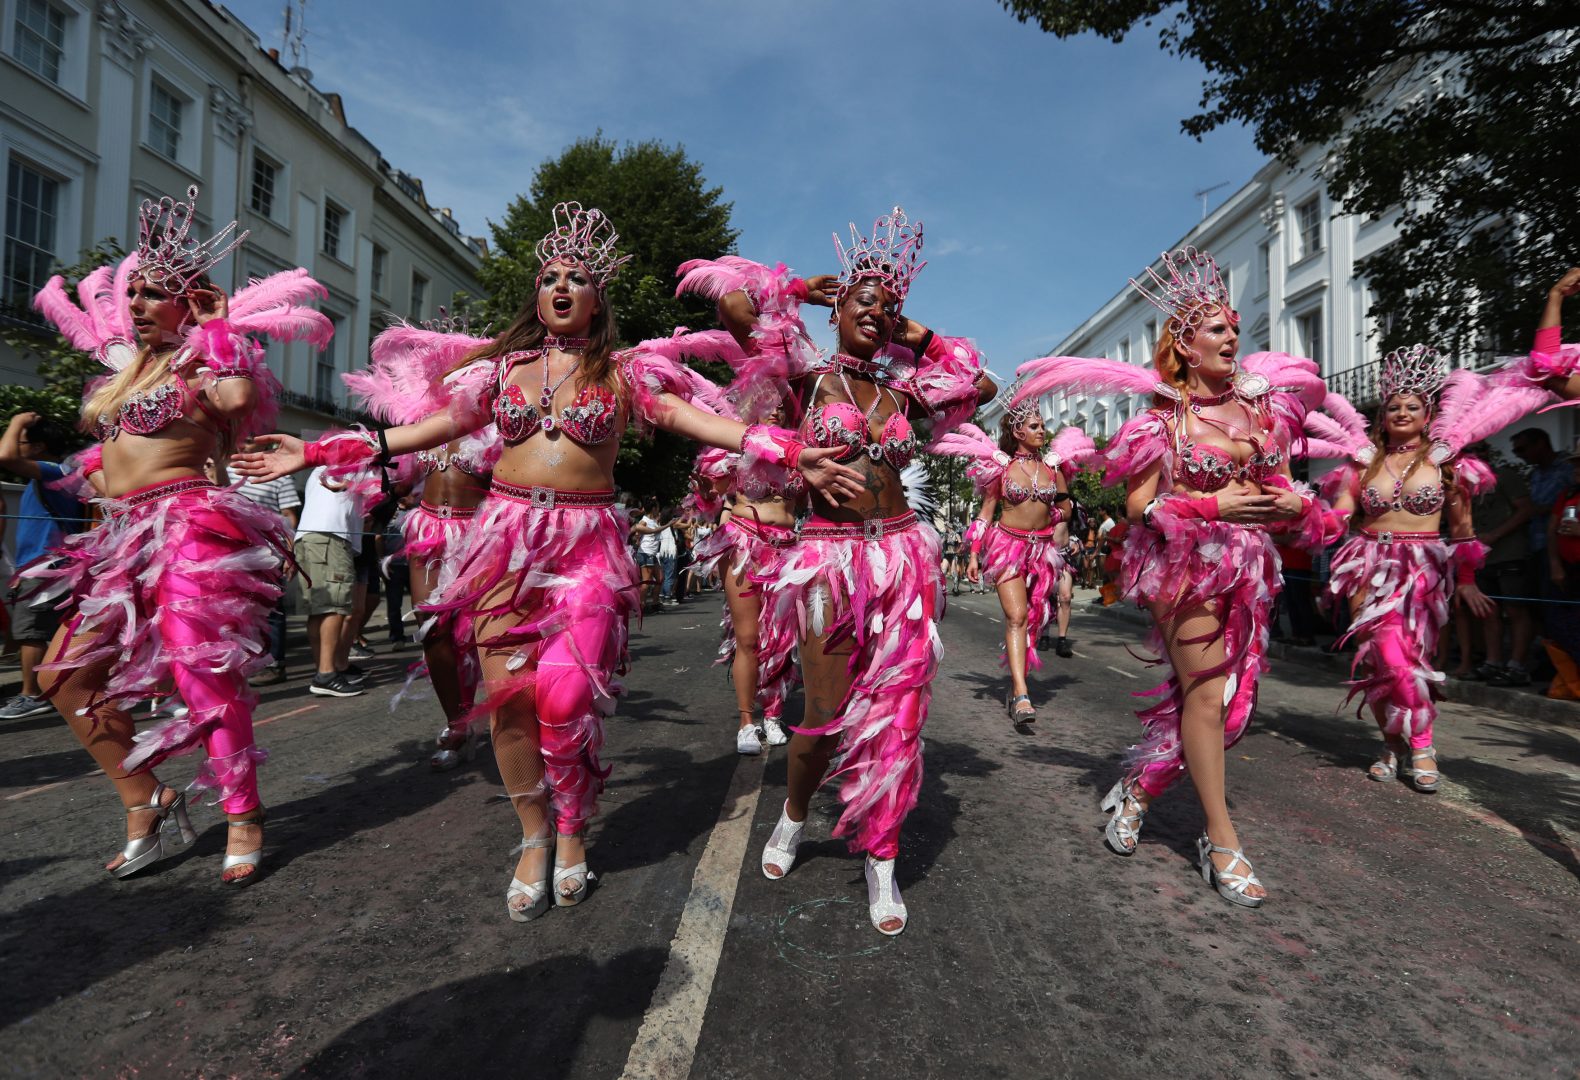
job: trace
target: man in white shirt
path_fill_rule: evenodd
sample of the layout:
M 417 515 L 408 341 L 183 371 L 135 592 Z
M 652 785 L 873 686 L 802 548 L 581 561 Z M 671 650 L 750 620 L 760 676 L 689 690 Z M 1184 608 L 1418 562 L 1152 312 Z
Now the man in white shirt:
M 659 505 L 656 497 L 649 497 L 644 504 L 644 514 L 631 531 L 637 538 L 635 560 L 640 570 L 640 606 L 645 613 L 658 607 L 660 533 L 664 530 L 659 520 Z
M 362 543 L 363 511 L 358 498 L 342 484 L 325 483 L 325 467 L 319 466 L 309 474 L 294 547 L 295 557 L 304 577 L 299 594 L 306 614 L 309 643 L 318 666 L 308 690 L 315 695 L 345 697 L 361 694 L 362 673 L 349 663 L 349 618 L 353 612 L 356 577 L 354 558 Z

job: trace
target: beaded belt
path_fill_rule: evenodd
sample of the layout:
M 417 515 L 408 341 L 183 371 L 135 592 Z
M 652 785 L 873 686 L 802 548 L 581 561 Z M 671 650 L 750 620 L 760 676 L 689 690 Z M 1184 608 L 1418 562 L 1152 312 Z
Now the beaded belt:
M 841 523 L 815 518 L 800 530 L 800 539 L 835 539 L 876 541 L 906 531 L 915 526 L 917 517 L 913 510 L 896 517 L 883 519 L 869 519 L 859 523 Z
M 478 513 L 479 507 L 465 507 L 437 506 L 422 500 L 419 507 L 432 516 L 443 519 L 465 519 L 473 517 Z
M 1375 532 L 1371 530 L 1362 528 L 1358 535 L 1374 542 L 1382 544 L 1403 543 L 1434 543 L 1443 541 L 1441 535 L 1436 532 L 1406 532 L 1384 531 Z
M 205 478 L 194 477 L 151 485 L 133 491 L 124 496 L 107 500 L 114 505 L 108 508 L 109 516 L 118 516 L 141 506 L 190 491 L 218 487 L 213 482 Z
M 1021 530 L 998 523 L 996 528 L 1014 537 L 1033 542 L 1048 542 L 1052 540 L 1056 529 L 1052 526 L 1039 530 Z
M 523 487 L 506 483 L 497 479 L 492 482 L 491 490 L 494 495 L 526 502 L 539 509 L 588 508 L 604 508 L 613 506 L 615 501 L 613 490 L 589 491 L 570 491 L 541 486 Z
M 748 517 L 732 515 L 725 526 L 744 533 L 769 546 L 777 548 L 789 548 L 794 546 L 797 541 L 795 533 L 786 527 L 758 522 Z

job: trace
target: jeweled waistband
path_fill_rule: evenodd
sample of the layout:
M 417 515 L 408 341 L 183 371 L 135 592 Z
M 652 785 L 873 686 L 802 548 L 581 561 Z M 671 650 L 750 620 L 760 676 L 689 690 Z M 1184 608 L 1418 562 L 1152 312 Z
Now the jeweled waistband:
M 1416 544 L 1433 543 L 1440 543 L 1444 540 L 1438 532 L 1416 532 L 1374 531 L 1362 528 L 1356 535 L 1370 541 L 1383 544 L 1398 543 L 1412 543 Z
M 907 531 L 916 525 L 918 519 L 914 511 L 909 511 L 896 517 L 881 519 L 870 519 L 857 523 L 835 522 L 813 517 L 800 531 L 800 539 L 820 539 L 881 540 L 888 536 Z
M 610 490 L 588 491 L 564 490 L 540 486 L 522 487 L 494 479 L 491 485 L 491 492 L 496 496 L 530 503 L 536 509 L 601 508 L 611 507 L 615 504 L 614 492 Z
M 191 477 L 178 480 L 162 482 L 135 489 L 125 495 L 108 499 L 107 513 L 111 516 L 117 516 L 147 504 L 195 490 L 218 487 L 213 481 L 200 477 Z
M 1010 535 L 1020 539 L 1045 542 L 1052 539 L 1055 533 L 1055 527 L 1051 526 L 1037 530 L 1021 530 L 999 523 L 995 523 L 996 528 Z
M 733 514 L 723 527 L 737 529 L 772 547 L 785 548 L 793 547 L 797 540 L 796 534 L 788 527 L 757 521 L 749 517 Z
M 422 500 L 419 505 L 420 509 L 435 517 L 443 519 L 466 519 L 474 517 L 481 507 L 469 507 L 437 506 Z

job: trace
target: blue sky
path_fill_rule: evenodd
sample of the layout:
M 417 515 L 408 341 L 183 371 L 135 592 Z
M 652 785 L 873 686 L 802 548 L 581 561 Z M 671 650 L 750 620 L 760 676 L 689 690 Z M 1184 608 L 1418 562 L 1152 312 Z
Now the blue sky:
M 806 275 L 835 269 L 830 234 L 853 219 L 863 227 L 896 202 L 925 224 L 926 267 L 911 293 L 906 312 L 943 331 L 973 337 L 1000 374 L 1050 347 L 1202 216 L 1197 190 L 1228 181 L 1209 198 L 1212 206 L 1248 180 L 1263 161 L 1245 130 L 1220 131 L 1199 144 L 1178 131 L 1200 97 L 1200 70 L 1159 50 L 1155 30 L 1142 30 L 1119 46 L 1091 37 L 1065 42 L 1017 22 L 992 0 L 802 0 L 792 5 L 745 0 L 584 0 L 554 4 L 342 0 L 309 5 L 307 59 L 320 89 L 342 94 L 348 118 L 396 164 L 422 177 L 432 203 L 452 207 L 466 231 L 482 235 L 546 158 L 599 127 L 610 139 L 679 142 L 733 204 L 741 254 L 763 262 L 784 261 Z M 247 13 L 266 46 L 279 44 L 280 19 L 264 18 L 260 2 Z

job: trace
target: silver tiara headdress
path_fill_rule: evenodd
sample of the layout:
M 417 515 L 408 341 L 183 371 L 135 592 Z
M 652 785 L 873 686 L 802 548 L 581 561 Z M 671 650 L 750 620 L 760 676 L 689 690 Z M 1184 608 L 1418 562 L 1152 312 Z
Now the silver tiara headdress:
M 1168 316 L 1166 327 L 1174 338 L 1182 340 L 1194 334 L 1210 311 L 1221 308 L 1232 325 L 1238 323 L 1238 316 L 1230 306 L 1229 292 L 1222 280 L 1212 255 L 1188 246 L 1162 253 L 1163 274 L 1149 266 L 1144 270 L 1148 285 L 1132 277 L 1129 282 L 1143 297 Z
M 599 289 L 603 289 L 631 257 L 619 255 L 617 249 L 618 235 L 607 216 L 596 208 L 584 210 L 578 201 L 556 203 L 552 211 L 553 228 L 536 244 L 536 253 L 543 269 L 556 260 L 579 264 L 593 277 Z
M 1041 416 L 1039 398 L 1031 397 L 1018 401 L 1014 400 L 1019 390 L 1019 383 L 1011 387 L 1008 393 L 1009 399 L 1013 402 L 1006 410 L 1006 415 L 1012 430 L 1023 426 L 1031 420 Z
M 418 324 L 424 329 L 437 333 L 471 335 L 470 314 L 464 311 L 457 315 L 450 314 L 445 306 L 441 305 L 437 308 L 438 318 L 423 320 Z
M 1414 395 L 1426 400 L 1434 399 L 1447 380 L 1450 368 L 1448 359 L 1434 348 L 1423 344 L 1416 344 L 1390 353 L 1382 360 L 1379 388 L 1383 403 L 1398 395 Z
M 192 282 L 207 275 L 212 268 L 247 238 L 249 230 L 232 236 L 238 224 L 235 220 L 206 240 L 198 241 L 191 237 L 199 189 L 195 185 L 188 188 L 186 203 L 164 196 L 157 201 L 145 200 L 141 203 L 137 274 L 175 293 L 185 292 Z
M 850 223 L 851 245 L 847 250 L 838 234 L 834 233 L 834 245 L 841 267 L 835 297 L 836 309 L 848 291 L 860 280 L 877 280 L 893 293 L 898 307 L 902 307 L 911 284 L 926 262 L 919 257 L 923 241 L 923 230 L 921 222 L 911 224 L 902 207 L 895 206 L 890 213 L 875 219 L 870 237 L 862 236 L 854 222 Z

